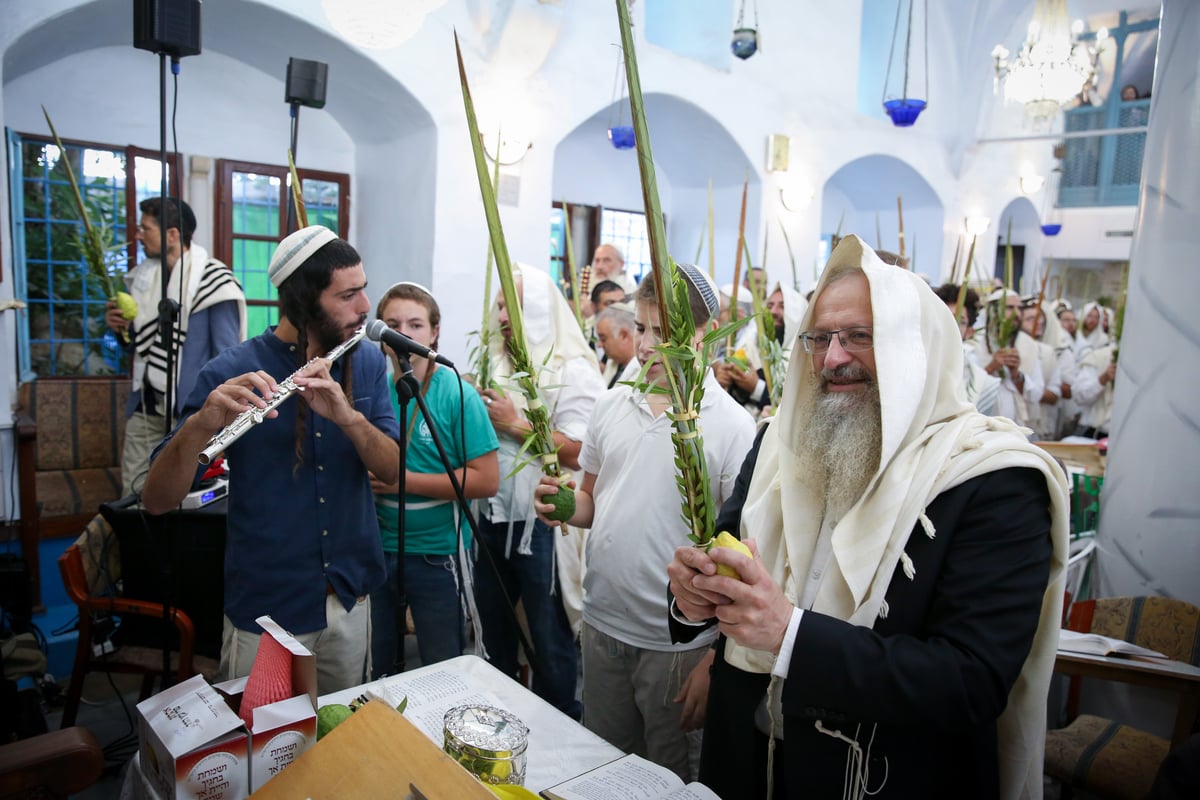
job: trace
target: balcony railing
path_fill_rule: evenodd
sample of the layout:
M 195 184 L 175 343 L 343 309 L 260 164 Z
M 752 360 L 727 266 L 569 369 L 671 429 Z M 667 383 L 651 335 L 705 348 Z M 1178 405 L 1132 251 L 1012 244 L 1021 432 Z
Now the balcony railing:
M 1136 205 L 1138 198 L 1145 133 L 1115 135 L 1098 134 L 1094 137 L 1067 139 L 1066 152 L 1062 162 L 1063 173 L 1059 188 L 1058 206 L 1065 207 Z M 1110 109 L 1103 107 L 1082 107 L 1065 112 L 1065 132 L 1104 130 Z M 1150 98 L 1120 102 L 1116 122 L 1117 127 L 1144 127 L 1148 119 Z

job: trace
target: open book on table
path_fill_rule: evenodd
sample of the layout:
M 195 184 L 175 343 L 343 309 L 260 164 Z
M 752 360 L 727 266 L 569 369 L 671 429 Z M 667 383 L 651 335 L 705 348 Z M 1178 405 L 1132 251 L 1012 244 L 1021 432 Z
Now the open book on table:
M 1083 633 L 1064 629 L 1060 631 L 1059 650 L 1103 656 L 1136 656 L 1167 659 L 1165 654 L 1121 640 L 1093 633 Z
M 548 800 L 720 800 L 714 792 L 700 783 L 685 784 L 674 772 L 637 755 L 629 754 L 542 791 L 542 796 Z

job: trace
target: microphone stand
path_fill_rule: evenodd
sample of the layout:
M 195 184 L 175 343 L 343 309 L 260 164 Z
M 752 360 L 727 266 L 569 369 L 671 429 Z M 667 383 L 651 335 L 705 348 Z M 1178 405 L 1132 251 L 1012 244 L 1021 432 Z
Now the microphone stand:
M 459 505 L 476 541 L 485 555 L 491 568 L 499 575 L 495 557 L 482 535 L 454 467 L 439 435 L 435 421 L 430 414 L 424 397 L 419 390 L 412 394 L 425 421 L 445 472 L 449 479 Z M 513 619 L 513 625 L 520 645 L 524 648 L 531 666 L 536 673 L 539 667 L 539 660 L 531 643 L 525 635 L 516 616 L 515 606 L 502 580 L 497 581 Z M 401 501 L 400 518 L 401 542 L 404 528 L 403 465 L 406 431 L 405 410 L 406 400 L 402 399 L 400 416 L 401 434 Z M 403 367 L 409 371 L 401 378 L 412 380 L 412 385 L 416 386 L 407 356 L 389 345 L 389 349 L 396 354 Z M 465 575 L 459 585 L 465 588 Z M 404 398 L 397 381 L 397 392 Z M 461 538 L 461 532 L 456 529 L 456 536 Z M 457 370 L 450 368 L 460 380 Z M 465 462 L 463 466 L 465 477 Z
M 166 368 L 165 390 L 160 411 L 165 427 L 164 434 L 170 432 L 173 418 L 175 357 L 174 324 L 180 305 L 169 297 L 169 282 L 170 272 L 174 265 L 168 263 L 167 223 L 168 215 L 168 180 L 166 118 L 167 52 L 159 51 L 159 59 L 160 197 L 160 211 L 159 215 L 160 241 L 159 245 L 160 275 L 159 329 L 158 334 L 166 352 Z M 172 684 L 170 668 L 171 594 L 171 566 L 174 554 L 169 541 L 165 569 L 165 583 L 163 599 L 163 636 L 161 689 L 165 690 Z M 177 204 L 181 239 L 180 244 L 182 261 L 182 206 Z M 172 57 L 172 68 L 177 74 L 178 58 Z M 144 394 L 149 387 L 144 383 L 142 389 Z
M 290 105 L 290 150 L 293 162 L 297 163 L 298 157 L 296 153 L 298 144 L 299 104 L 293 101 Z M 294 194 L 289 192 L 285 235 L 289 234 L 297 229 L 297 216 L 298 210 L 295 205 Z M 302 187 L 296 187 L 298 191 L 302 191 Z
M 406 526 L 405 515 L 407 430 L 407 406 L 410 399 L 417 396 L 419 406 L 424 407 L 423 400 L 420 396 L 420 388 L 413 374 L 412 366 L 406 353 L 393 350 L 398 362 L 398 367 L 395 387 L 399 402 L 399 456 L 397 542 L 396 580 L 398 595 L 396 630 L 397 649 L 394 663 L 400 673 L 405 671 L 405 640 L 407 633 L 407 602 L 405 580 L 405 538 Z

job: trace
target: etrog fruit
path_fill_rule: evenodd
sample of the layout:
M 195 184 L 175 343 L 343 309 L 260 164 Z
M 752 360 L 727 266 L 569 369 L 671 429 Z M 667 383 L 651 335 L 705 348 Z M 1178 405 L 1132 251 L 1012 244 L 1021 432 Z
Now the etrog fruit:
M 132 320 L 136 319 L 138 311 L 138 307 L 136 302 L 132 296 L 126 292 L 118 291 L 113 299 L 115 303 L 122 313 L 123 318 L 127 320 Z
M 329 704 L 319 708 L 317 712 L 317 739 L 321 739 L 335 727 L 349 717 L 353 712 L 349 706 L 342 704 Z
M 562 522 L 568 521 L 575 511 L 575 499 L 574 492 L 565 486 L 560 486 L 557 492 L 552 495 L 544 495 L 543 501 L 554 506 L 554 510 L 545 515 L 550 519 Z
M 718 534 L 713 541 L 713 547 L 730 548 L 747 556 L 753 558 L 751 551 L 747 546 L 731 534 L 723 531 Z M 717 564 L 717 574 L 724 576 L 731 577 L 741 580 L 741 576 L 733 567 L 723 564 Z

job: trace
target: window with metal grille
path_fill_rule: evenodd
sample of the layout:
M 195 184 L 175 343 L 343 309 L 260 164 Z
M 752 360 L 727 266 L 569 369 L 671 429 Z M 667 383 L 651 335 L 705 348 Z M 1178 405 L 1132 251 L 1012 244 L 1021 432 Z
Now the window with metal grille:
M 218 159 L 216 175 L 217 214 L 215 219 L 214 256 L 231 267 L 244 289 L 247 305 L 247 334 L 253 337 L 278 321 L 278 295 L 268 278 L 269 261 L 276 245 L 289 229 L 288 211 L 290 196 L 287 167 Z M 345 174 L 303 169 L 298 169 L 308 224 L 325 226 L 347 239 L 349 214 L 349 176 Z
M 614 209 L 601 208 L 599 244 L 613 244 L 623 253 L 625 260 L 625 270 L 637 283 L 652 268 L 646 222 L 644 213 Z
M 161 172 L 156 152 L 150 150 L 63 139 L 65 154 L 47 137 L 9 131 L 12 216 L 14 223 L 14 295 L 28 304 L 18 323 L 18 367 L 21 381 L 37 377 L 118 374 L 128 369 L 125 346 L 104 324 L 107 299 L 97 279 L 88 272 L 77 243 L 82 223 L 68 180 L 64 158 L 69 159 L 92 217 L 108 226 L 113 250 L 109 273 L 119 277 L 139 252 L 134 233 L 137 215 L 128 213 L 143 199 L 160 194 Z

